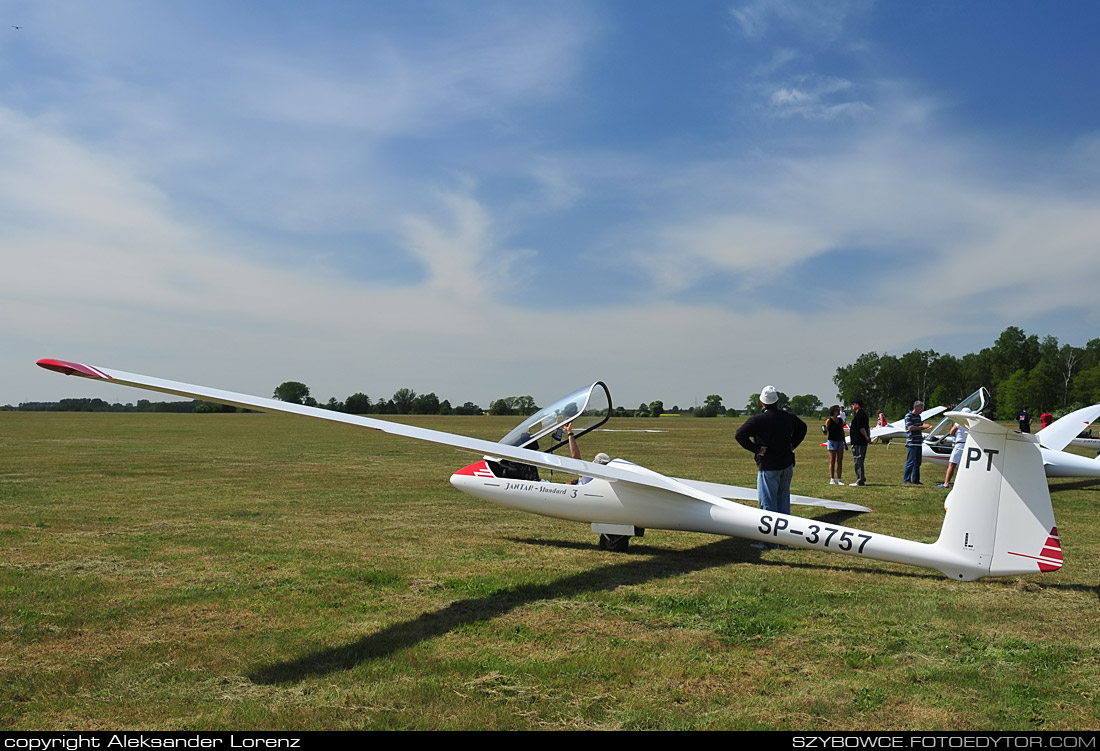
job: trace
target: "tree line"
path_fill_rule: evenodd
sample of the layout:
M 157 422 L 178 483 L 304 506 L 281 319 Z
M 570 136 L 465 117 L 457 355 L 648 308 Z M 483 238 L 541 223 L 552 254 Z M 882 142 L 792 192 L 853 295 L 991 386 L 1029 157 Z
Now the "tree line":
M 409 388 L 398 389 L 390 399 L 382 398 L 373 400 L 366 394 L 358 392 L 349 396 L 342 401 L 332 396 L 326 403 L 319 403 L 310 393 L 309 387 L 303 383 L 295 381 L 287 381 L 275 388 L 273 396 L 278 400 L 352 414 L 439 415 L 479 415 L 486 412 L 481 406 L 468 401 L 459 406 L 452 406 L 449 400 L 441 400 L 434 392 L 419 394 Z M 493 415 L 531 415 L 538 411 L 539 407 L 530 395 L 504 397 L 493 401 L 487 411 Z
M 1053 336 L 1028 335 L 1021 329 L 1012 325 L 1003 331 L 991 346 L 961 357 L 916 349 L 899 356 L 870 352 L 860 355 L 854 363 L 837 368 L 833 381 L 844 404 L 861 397 L 870 410 L 882 409 L 893 418 L 908 411 L 916 399 L 930 406 L 943 404 L 953 406 L 983 385 L 990 391 L 994 404 L 985 414 L 1000 419 L 1010 419 L 1026 406 L 1033 411 L 1046 410 L 1059 415 L 1100 401 L 1100 339 L 1091 339 L 1082 347 L 1061 343 Z
M 1015 325 L 1005 329 L 990 347 L 959 357 L 918 348 L 901 355 L 872 352 L 862 354 L 854 362 L 837 368 L 834 379 L 841 405 L 861 398 L 869 411 L 882 410 L 892 417 L 904 414 L 918 398 L 929 406 L 943 404 L 951 407 L 982 386 L 988 388 L 993 398 L 988 416 L 1010 419 L 1025 406 L 1061 415 L 1080 407 L 1100 402 L 1100 338 L 1088 340 L 1083 347 L 1060 343 L 1056 337 L 1029 335 Z M 303 382 L 286 381 L 274 390 L 275 399 L 353 414 L 490 415 L 532 415 L 540 408 L 530 395 L 502 397 L 491 402 L 487 409 L 468 401 L 457 407 L 433 393 L 419 394 L 408 388 L 400 388 L 389 398 L 372 399 L 360 391 L 342 400 L 333 397 L 320 404 Z M 100 399 L 63 399 L 58 402 L 25 402 L 16 407 L 6 405 L 0 409 L 26 411 L 198 412 L 233 412 L 235 408 L 197 400 L 188 402 L 153 402 L 141 399 L 135 404 L 110 404 Z M 670 414 L 700 417 L 735 416 L 743 410 L 725 407 L 721 395 L 710 394 L 701 406 L 666 408 L 661 400 L 640 403 L 637 409 L 614 407 L 615 417 L 657 417 Z M 817 396 L 810 394 L 790 396 L 779 391 L 779 407 L 804 416 L 820 415 L 825 406 Z M 743 411 L 749 414 L 760 411 L 759 394 L 751 394 Z
M 197 400 L 186 401 L 154 402 L 143 399 L 133 403 L 110 403 L 98 398 L 66 398 L 55 402 L 23 402 L 16 406 L 4 405 L 0 410 L 11 411 L 105 412 L 205 413 L 224 412 L 234 412 L 239 411 L 236 407 Z

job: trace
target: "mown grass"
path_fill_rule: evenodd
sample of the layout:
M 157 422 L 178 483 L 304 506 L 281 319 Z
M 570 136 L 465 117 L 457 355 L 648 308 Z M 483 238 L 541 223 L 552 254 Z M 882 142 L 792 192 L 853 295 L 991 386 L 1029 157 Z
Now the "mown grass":
M 0 727 L 27 729 L 616 728 L 639 729 L 1100 729 L 1100 683 L 1098 481 L 1063 480 L 1050 483 L 1068 563 L 1055 574 L 970 583 L 952 582 L 934 572 L 810 551 L 756 551 L 740 540 L 651 530 L 625 555 L 600 552 L 586 526 L 507 510 L 458 493 L 448 485 L 449 473 L 472 459 L 461 452 L 344 427 L 273 415 L 0 414 Z M 925 488 L 900 487 L 904 448 L 871 447 L 868 489 L 829 487 L 824 449 L 801 448 L 794 492 L 863 501 L 877 510 L 859 518 L 806 508 L 798 512 L 919 540 L 935 540 L 943 515 L 938 471 L 925 465 Z M 664 433 L 605 432 L 585 440 L 584 453 L 603 450 L 670 474 L 751 486 L 756 482 L 751 458 L 733 443 L 734 419 L 623 420 L 608 427 L 667 429 Z M 429 427 L 495 439 L 511 428 L 511 419 L 453 417 L 416 420 Z

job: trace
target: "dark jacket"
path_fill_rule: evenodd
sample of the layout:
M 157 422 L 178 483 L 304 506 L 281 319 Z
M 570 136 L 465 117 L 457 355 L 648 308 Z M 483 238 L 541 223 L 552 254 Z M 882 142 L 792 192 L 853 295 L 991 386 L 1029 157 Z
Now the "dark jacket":
M 870 435 L 869 420 L 866 409 L 861 409 L 857 412 L 854 412 L 849 422 L 849 432 L 851 445 L 868 445 L 868 439 L 864 436 L 863 429 L 867 430 L 867 434 Z
M 773 405 L 766 405 L 762 412 L 749 418 L 736 432 L 735 438 L 740 445 L 747 450 L 754 453 L 758 469 L 766 471 L 785 469 L 795 464 L 794 449 L 802 442 L 807 432 L 807 425 L 794 414 L 780 410 Z

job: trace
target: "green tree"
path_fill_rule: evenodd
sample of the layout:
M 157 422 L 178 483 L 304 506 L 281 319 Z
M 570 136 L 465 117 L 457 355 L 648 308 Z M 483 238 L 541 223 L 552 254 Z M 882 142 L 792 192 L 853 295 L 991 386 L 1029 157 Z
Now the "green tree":
M 495 415 L 531 415 L 538 411 L 538 407 L 532 396 L 527 395 L 522 396 L 511 396 L 499 399 L 491 403 L 489 410 L 490 414 Z
M 1016 415 L 1025 405 L 1030 407 L 1030 387 L 1027 370 L 1020 368 L 1009 377 L 1001 381 L 998 387 L 997 404 L 998 414 L 1003 418 Z
M 1074 380 L 1071 394 L 1072 406 L 1079 408 L 1100 402 L 1100 363 L 1092 367 L 1081 370 Z
M 906 382 L 905 392 L 927 403 L 929 391 L 935 386 L 930 384 L 930 377 L 934 363 L 938 358 L 938 354 L 933 350 L 924 351 L 915 349 L 899 357 L 898 361 Z
M 371 409 L 371 401 L 367 395 L 360 392 L 358 392 L 348 397 L 345 401 L 345 411 L 348 413 L 361 415 L 369 413 Z
M 995 342 L 990 352 L 993 379 L 996 384 L 1015 375 L 1018 370 L 1022 369 L 1028 372 L 1036 365 L 1039 359 L 1040 344 L 1037 335 L 1027 336 L 1019 327 L 1011 326 L 1004 330 Z
M 512 397 L 504 397 L 491 402 L 489 409 L 489 415 L 513 415 L 517 414 Z
M 417 395 L 414 390 L 407 388 L 402 388 L 394 393 L 392 400 L 394 413 L 399 414 L 409 414 L 412 410 L 414 401 Z
M 649 407 L 646 403 L 641 403 L 638 408 L 635 412 L 635 416 L 642 417 L 648 417 L 650 413 L 649 411 Z
M 516 410 L 522 415 L 527 416 L 532 415 L 540 409 L 532 396 L 528 395 L 513 397 Z
M 845 403 L 849 403 L 854 399 L 861 398 L 873 404 L 885 401 L 886 395 L 883 390 L 882 375 L 882 357 L 875 352 L 861 354 L 851 365 L 838 367 L 833 379 L 834 383 L 837 387 L 840 399 Z
M 305 384 L 300 382 L 289 381 L 281 384 L 274 390 L 274 398 L 286 402 L 296 404 L 304 404 L 306 399 L 310 397 L 310 390 Z
M 694 416 L 699 417 L 715 417 L 725 413 L 725 409 L 722 403 L 722 396 L 715 394 L 707 396 L 704 402 L 704 405 L 698 408 L 694 412 Z
M 1062 379 L 1058 370 L 1058 363 L 1041 360 L 1028 374 L 1028 405 L 1038 408 L 1044 406 L 1052 408 L 1063 403 Z
M 659 400 L 654 400 L 649 405 L 649 412 L 652 417 L 660 417 L 664 412 L 664 408 L 663 401 Z
M 417 395 L 413 400 L 411 407 L 411 413 L 416 414 L 427 415 L 438 414 L 440 409 L 440 401 L 434 392 L 432 393 Z
M 935 390 L 932 393 L 928 406 L 948 405 L 947 388 L 941 384 L 936 386 Z M 958 402 L 958 400 L 954 400 L 953 404 Z
M 806 395 L 797 395 L 790 398 L 790 410 L 798 415 L 807 416 L 815 415 L 824 405 L 816 395 L 808 394 Z

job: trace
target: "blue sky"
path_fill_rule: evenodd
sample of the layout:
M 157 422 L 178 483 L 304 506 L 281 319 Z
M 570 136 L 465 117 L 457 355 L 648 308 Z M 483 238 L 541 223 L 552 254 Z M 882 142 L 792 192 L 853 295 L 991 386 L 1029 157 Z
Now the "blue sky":
M 47 356 L 264 395 L 284 380 L 302 380 L 321 401 L 362 391 L 377 399 L 405 386 L 459 403 L 529 393 L 542 403 L 596 378 L 606 380 L 617 403 L 657 399 L 687 407 L 716 392 L 737 407 L 764 384 L 833 401 L 835 369 L 869 350 L 899 353 L 918 347 L 961 354 L 987 346 L 1009 325 L 1079 345 L 1100 334 L 1095 294 L 1100 275 L 1100 97 L 1096 96 L 1100 7 L 1091 2 L 903 3 L 752 0 L 745 2 L 160 2 L 15 2 L 0 8 L 0 404 L 88 395 L 125 403 L 145 395 L 47 374 L 32 363 Z

